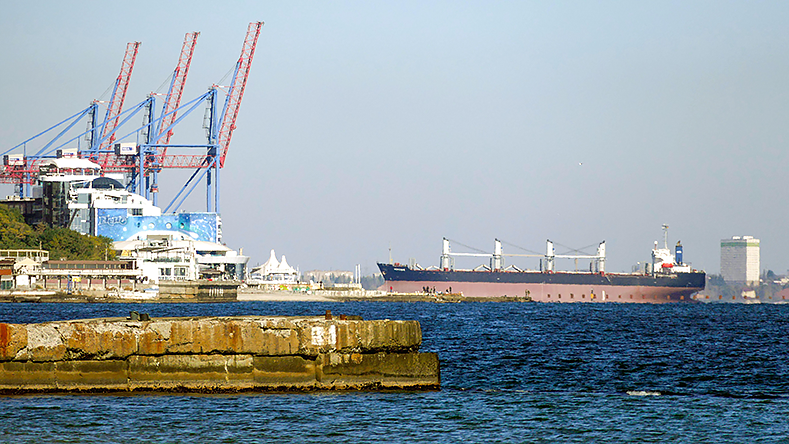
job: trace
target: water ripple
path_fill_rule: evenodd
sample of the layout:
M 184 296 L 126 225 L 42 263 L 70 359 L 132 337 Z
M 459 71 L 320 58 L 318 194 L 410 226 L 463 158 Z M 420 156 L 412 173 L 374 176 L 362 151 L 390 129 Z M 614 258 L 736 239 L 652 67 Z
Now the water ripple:
M 381 440 L 407 442 L 787 442 L 789 401 L 789 341 L 784 340 L 789 322 L 789 305 L 667 305 L 480 303 L 442 304 L 416 303 L 378 303 L 244 302 L 227 304 L 0 304 L 0 321 L 21 323 L 125 315 L 133 309 L 155 316 L 240 315 L 319 315 L 329 308 L 333 313 L 358 314 L 367 319 L 417 319 L 423 325 L 423 350 L 440 353 L 443 390 L 424 393 L 315 393 L 311 394 L 28 396 L 0 398 L 0 442 L 225 442 L 377 442 Z

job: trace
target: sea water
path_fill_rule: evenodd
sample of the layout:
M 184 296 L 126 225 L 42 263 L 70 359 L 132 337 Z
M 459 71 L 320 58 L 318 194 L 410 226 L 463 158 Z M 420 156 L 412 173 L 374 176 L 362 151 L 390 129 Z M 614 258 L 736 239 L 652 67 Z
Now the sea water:
M 367 319 L 414 319 L 422 322 L 423 350 L 440 353 L 442 389 L 434 392 L 245 394 L 237 395 L 61 395 L 0 397 L 0 442 L 126 442 L 131 443 L 212 442 L 229 443 L 252 442 L 618 442 L 789 442 L 789 305 L 689 304 L 644 305 L 619 304 L 458 303 L 454 304 L 408 303 L 241 302 L 222 304 L 0 304 L 0 321 L 15 323 L 122 316 L 133 310 L 156 316 L 235 315 L 322 315 L 327 309 L 338 314 L 360 315 Z

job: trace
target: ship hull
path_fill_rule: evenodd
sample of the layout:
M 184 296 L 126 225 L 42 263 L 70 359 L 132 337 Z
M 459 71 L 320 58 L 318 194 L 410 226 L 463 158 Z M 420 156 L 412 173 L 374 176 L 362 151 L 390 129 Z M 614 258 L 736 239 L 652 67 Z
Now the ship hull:
M 543 302 L 611 302 L 634 303 L 660 303 L 693 302 L 691 295 L 703 289 L 706 277 L 703 272 L 683 273 L 659 276 L 636 274 L 615 274 L 562 272 L 548 273 L 544 272 L 433 270 L 421 270 L 390 264 L 378 264 L 385 280 L 384 289 L 394 293 L 417 293 L 432 292 L 446 294 L 458 294 L 470 299 L 519 299 Z

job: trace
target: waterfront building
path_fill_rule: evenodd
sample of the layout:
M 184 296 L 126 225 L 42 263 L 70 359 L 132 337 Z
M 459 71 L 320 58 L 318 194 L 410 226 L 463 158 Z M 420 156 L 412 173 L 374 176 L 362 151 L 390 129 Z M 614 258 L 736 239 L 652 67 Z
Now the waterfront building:
M 6 199 L 27 212 L 26 219 L 39 220 L 53 227 L 67 227 L 82 234 L 101 236 L 111 239 L 120 259 L 133 264 L 128 273 L 135 274 L 134 278 L 150 283 L 203 279 L 242 280 L 246 279 L 248 258 L 222 244 L 222 224 L 220 214 L 211 212 L 184 212 L 165 214 L 146 197 L 126 190 L 122 184 L 123 174 L 103 174 L 99 165 L 87 159 L 69 156 L 44 160 L 39 167 L 38 185 L 33 188 L 33 200 L 29 202 Z M 61 273 L 61 271 L 47 272 L 48 268 L 44 267 L 45 274 Z M 107 279 L 101 277 L 102 286 Z M 3 283 L 11 278 L 3 278 Z
M 41 269 L 43 263 L 49 261 L 49 251 L 34 249 L 18 249 L 14 250 L 0 250 L 0 261 L 4 265 L 0 265 L 0 289 L 7 290 L 13 288 L 30 287 L 36 284 L 36 276 Z
M 750 236 L 735 236 L 730 239 L 725 239 L 721 240 L 721 274 L 724 280 L 728 283 L 734 283 L 750 285 L 758 284 L 760 279 L 760 240 Z
M 120 259 L 135 260 L 142 273 L 143 279 L 150 283 L 158 283 L 162 281 L 189 281 L 202 278 L 229 280 L 244 280 L 246 273 L 246 267 L 249 257 L 244 256 L 229 248 L 218 243 L 198 240 L 177 231 L 150 231 L 138 233 L 126 240 L 113 242 Z

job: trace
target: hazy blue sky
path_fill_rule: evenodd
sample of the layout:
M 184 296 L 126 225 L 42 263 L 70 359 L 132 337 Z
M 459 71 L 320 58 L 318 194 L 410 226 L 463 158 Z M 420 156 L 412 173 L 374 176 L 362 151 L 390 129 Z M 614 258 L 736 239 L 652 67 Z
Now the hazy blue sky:
M 90 2 L 5 2 L 0 15 L 0 152 L 86 107 L 110 87 L 118 74 L 126 42 L 142 41 L 126 104 L 136 104 L 162 85 L 174 69 L 185 32 L 201 31 L 184 97 L 195 98 L 234 67 L 249 21 L 265 20 L 221 184 L 225 242 L 262 263 L 272 248 L 302 269 L 351 269 L 358 262 L 368 274 L 377 261 L 387 261 L 390 244 L 396 262 L 416 258 L 421 265 L 437 265 L 443 236 L 490 251 L 495 237 L 532 250 L 543 251 L 546 238 L 576 248 L 607 240 L 610 271 L 629 271 L 632 264 L 648 259 L 653 240 L 661 239 L 661 224 L 670 224 L 670 243 L 682 240 L 686 257 L 695 267 L 718 273 L 721 238 L 749 234 L 762 239 L 762 267 L 784 274 L 789 266 L 787 220 L 789 105 L 789 2 L 662 1 L 658 2 L 460 2 L 454 1 L 220 2 L 180 1 Z M 174 143 L 205 143 L 199 114 L 176 129 Z M 162 182 L 161 203 L 169 202 L 185 180 L 185 174 L 168 172 Z M 197 188 L 186 210 L 205 210 L 204 187 Z

